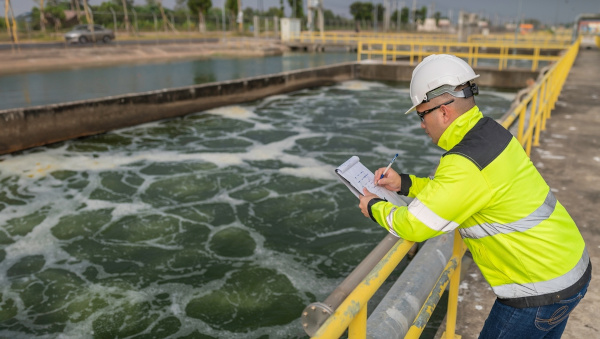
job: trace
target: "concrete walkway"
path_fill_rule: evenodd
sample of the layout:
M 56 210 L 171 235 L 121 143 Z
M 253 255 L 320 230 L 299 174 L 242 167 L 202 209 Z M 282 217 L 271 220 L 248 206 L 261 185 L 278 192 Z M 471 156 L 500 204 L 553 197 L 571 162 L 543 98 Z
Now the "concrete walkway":
M 600 50 L 596 49 L 587 50 L 581 49 L 550 118 L 547 122 L 547 128 L 541 135 L 540 146 L 532 149 L 531 158 L 553 191 L 558 200 L 564 205 L 578 225 L 584 237 L 593 264 L 593 277 L 587 294 L 570 316 L 563 338 L 600 338 L 600 323 L 597 319 L 600 312 L 600 140 Z M 464 339 L 477 338 L 496 297 L 472 260 L 466 257 L 463 261 L 457 325 L 456 333 Z M 439 338 L 443 328 L 436 337 Z

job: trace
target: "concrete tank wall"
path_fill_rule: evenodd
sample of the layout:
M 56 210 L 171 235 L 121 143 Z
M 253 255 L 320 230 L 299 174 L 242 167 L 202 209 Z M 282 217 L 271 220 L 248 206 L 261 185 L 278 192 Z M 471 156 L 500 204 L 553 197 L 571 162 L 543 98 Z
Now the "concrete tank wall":
M 33 147 L 85 136 L 102 133 L 112 130 L 158 120 L 180 116 L 216 107 L 250 101 L 277 94 L 299 90 L 304 88 L 327 85 L 355 78 L 353 62 L 337 65 L 223 82 L 102 98 L 98 99 L 35 107 L 0 111 L 0 154 L 9 153 Z

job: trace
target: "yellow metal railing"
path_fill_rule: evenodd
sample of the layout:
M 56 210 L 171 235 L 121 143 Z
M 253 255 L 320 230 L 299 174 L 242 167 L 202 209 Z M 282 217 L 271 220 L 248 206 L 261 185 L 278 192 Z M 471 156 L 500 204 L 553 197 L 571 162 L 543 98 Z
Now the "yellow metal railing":
M 563 85 L 577 56 L 581 40 L 580 38 L 568 48 L 566 52 L 533 87 L 525 98 L 513 110 L 501 124 L 508 129 L 517 118 L 518 120 L 518 126 L 516 136 L 517 139 L 525 149 L 527 154 L 530 155 L 532 145 L 539 146 L 539 136 L 541 131 L 545 129 L 546 120 L 550 117 L 551 110 L 553 109 L 560 93 Z
M 571 44 L 572 36 L 570 32 L 567 34 L 557 34 L 555 35 L 547 33 L 542 33 L 522 35 L 508 34 L 492 35 L 474 34 L 469 36 L 467 41 L 470 43 L 479 42 L 515 43 L 535 43 L 539 45 L 550 44 L 557 45 L 562 45 L 566 47 Z
M 407 253 L 414 243 L 400 238 L 383 258 L 337 308 L 333 314 L 329 317 L 312 338 L 320 338 L 325 339 L 338 338 L 348 329 L 348 339 L 355 339 L 366 338 L 367 314 L 367 303 Z M 426 325 L 448 283 L 450 283 L 446 332 L 445 338 L 454 338 L 455 327 L 458 298 L 458 289 L 460 281 L 460 269 L 461 261 L 466 249 L 461 237 L 456 229 L 454 236 L 453 255 L 448 261 L 435 286 L 423 306 L 405 338 L 418 338 Z
M 554 55 L 544 55 L 541 51 L 566 49 L 564 45 L 550 44 L 539 45 L 535 43 L 520 43 L 516 45 L 505 43 L 488 42 L 466 43 L 443 41 L 430 41 L 426 42 L 420 41 L 394 41 L 375 39 L 363 39 L 358 43 L 357 52 L 357 58 L 360 62 L 364 56 L 368 59 L 380 59 L 385 64 L 388 60 L 395 61 L 402 57 L 408 58 L 411 65 L 419 62 L 425 57 L 432 54 L 443 53 L 452 54 L 458 57 L 466 59 L 471 66 L 477 67 L 479 61 L 485 59 L 498 60 L 498 70 L 506 69 L 509 60 L 524 60 L 531 61 L 531 70 L 537 70 L 541 61 L 550 62 L 556 61 L 561 57 Z

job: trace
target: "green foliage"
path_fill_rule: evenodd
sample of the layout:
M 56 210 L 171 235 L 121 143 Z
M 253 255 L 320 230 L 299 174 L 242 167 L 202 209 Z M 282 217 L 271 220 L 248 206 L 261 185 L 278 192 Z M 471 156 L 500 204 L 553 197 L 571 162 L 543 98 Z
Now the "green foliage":
M 247 21 L 248 19 L 252 20 L 252 19 L 256 14 L 256 16 L 260 16 L 260 13 L 256 10 L 250 7 L 246 7 L 243 11 L 244 15 L 244 17 Z
M 383 22 L 384 18 L 383 19 L 384 15 L 385 9 L 382 4 L 378 4 L 376 7 L 376 15 L 377 19 L 379 22 Z
M 294 16 L 297 18 L 304 18 L 303 7 L 303 0 L 288 0 L 288 3 L 289 5 L 292 9 L 292 13 L 296 15 Z M 295 11 L 294 8 L 294 3 L 295 5 Z
M 70 8 L 70 1 L 68 0 L 46 0 L 44 8 L 46 9 L 48 7 L 60 7 L 66 9 Z
M 212 7 L 212 1 L 210 0 L 188 0 L 187 4 L 190 10 L 194 15 L 198 15 L 199 11 L 206 15 L 211 7 Z
M 247 7 L 243 10 L 244 16 L 245 19 L 254 17 L 252 16 L 267 17 L 283 17 L 283 13 L 276 7 L 272 7 L 267 10 L 262 12 L 257 9 L 255 9 L 251 7 Z
M 120 8 L 122 8 L 123 1 L 121 0 L 112 0 L 112 2 Z M 134 6 L 134 0 L 125 0 L 126 6 L 129 8 Z
M 408 7 L 403 7 L 401 11 L 401 22 L 406 24 L 407 23 L 409 22 L 410 14 L 409 16 L 409 11 Z
M 114 6 L 112 7 L 117 13 L 117 11 L 122 12 L 123 10 L 123 0 L 110 0 L 110 3 Z M 125 0 L 125 4 L 128 9 L 133 7 L 134 5 L 134 0 Z M 103 4 L 108 4 L 108 2 L 102 2 L 100 6 L 105 5 Z M 83 1 L 81 0 L 79 1 L 82 3 L 80 7 L 83 9 Z M 89 0 L 88 1 L 88 6 L 89 4 Z M 90 6 L 93 7 L 95 6 Z M 111 7 L 106 7 L 109 8 Z
M 215 16 L 219 18 L 219 21 L 222 16 L 222 8 L 218 7 L 211 7 L 208 11 L 207 15 L 210 17 L 215 17 Z
M 407 7 L 403 7 L 400 11 L 400 24 L 403 25 L 407 24 L 409 21 L 409 8 Z M 398 13 L 398 11 L 396 11 L 392 14 L 391 19 L 392 22 L 397 22 L 398 18 L 397 19 Z
M 233 15 L 237 15 L 238 11 L 238 0 L 226 0 L 225 7 L 228 12 Z
M 283 17 L 284 15 L 283 10 L 282 12 L 281 8 L 274 7 L 270 7 L 267 11 L 263 13 L 263 16 L 274 17 L 274 16 L 279 17 Z
M 112 8 L 115 12 L 119 11 L 119 12 L 123 10 L 122 5 L 121 3 L 120 5 L 114 2 L 103 2 L 98 6 L 90 6 L 100 11 L 110 11 Z
M 422 6 L 421 9 L 417 9 L 415 12 L 415 22 L 421 20 L 419 21 L 424 22 L 427 17 L 427 6 Z
M 331 10 L 325 10 L 324 8 L 323 13 L 324 20 L 328 21 L 337 19 L 337 18 Z
M 369 2 L 355 2 L 350 5 L 350 12 L 353 16 L 355 20 L 360 21 L 360 20 L 373 21 L 373 4 Z
M 436 25 L 438 24 L 440 19 L 441 19 L 441 13 L 439 12 L 435 12 L 435 14 L 433 15 L 434 19 L 435 17 Z
M 61 21 L 65 20 L 65 14 L 63 8 L 59 7 L 49 7 L 45 9 L 45 13 L 47 17 L 50 16 L 53 20 L 57 20 Z

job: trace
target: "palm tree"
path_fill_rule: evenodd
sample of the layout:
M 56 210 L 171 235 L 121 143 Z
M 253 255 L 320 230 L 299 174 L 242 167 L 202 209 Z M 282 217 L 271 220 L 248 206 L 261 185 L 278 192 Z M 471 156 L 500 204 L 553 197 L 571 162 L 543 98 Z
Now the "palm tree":
M 122 4 L 124 12 L 125 29 L 128 34 L 130 31 L 130 22 L 129 22 L 127 6 L 126 0 L 122 0 Z
M 188 7 L 193 14 L 197 14 L 199 21 L 199 32 L 204 33 L 206 29 L 205 24 L 204 16 L 207 12 L 212 6 L 212 0 L 188 0 Z
M 158 4 L 160 10 L 161 16 L 163 20 L 164 29 L 166 32 L 166 27 L 168 26 L 173 32 L 178 33 L 174 26 L 167 18 L 162 5 L 162 0 L 156 0 Z
M 40 24 L 41 30 L 44 34 L 46 31 L 45 27 L 46 21 L 44 9 L 44 0 L 39 0 L 40 10 Z
M 12 8 L 10 0 L 5 0 L 5 21 L 10 38 L 11 36 L 11 40 L 13 43 L 13 49 L 16 42 L 18 50 L 20 51 L 20 48 L 18 44 L 18 37 L 16 21 L 14 17 L 14 13 Z M 12 23 L 12 27 L 9 21 L 9 11 L 10 12 L 10 16 Z

